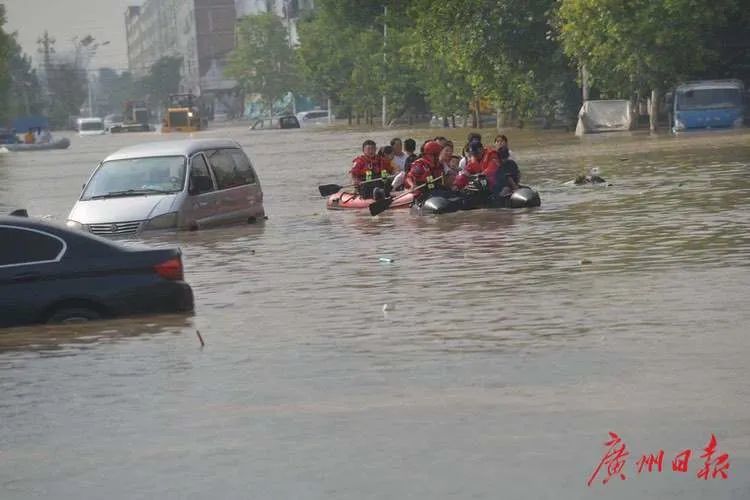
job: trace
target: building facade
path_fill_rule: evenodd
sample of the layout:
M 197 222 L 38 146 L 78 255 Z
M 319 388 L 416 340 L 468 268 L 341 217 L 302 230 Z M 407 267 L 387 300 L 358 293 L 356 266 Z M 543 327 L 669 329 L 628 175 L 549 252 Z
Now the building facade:
M 221 100 L 237 85 L 234 81 L 225 77 L 223 73 L 227 56 L 234 46 L 234 32 L 237 15 L 234 0 L 147 0 L 141 7 L 133 6 L 126 8 L 125 22 L 128 52 L 129 70 L 137 77 L 144 77 L 156 61 L 165 56 L 183 57 L 181 73 L 182 78 L 180 91 Z
M 266 12 L 272 12 L 279 16 L 287 29 L 291 43 L 297 43 L 296 23 L 302 13 L 313 8 L 313 0 L 146 0 L 142 6 L 131 6 L 126 9 L 125 18 L 129 69 L 136 78 L 144 77 L 156 61 L 165 56 L 183 57 L 181 91 L 202 95 L 211 107 L 221 111 L 237 106 L 236 82 L 223 76 L 228 54 L 234 48 L 236 20 L 241 17 Z
M 298 20 L 305 12 L 310 11 L 314 8 L 314 0 L 235 0 L 237 16 L 240 17 L 267 12 L 272 12 L 279 16 L 287 29 L 289 38 L 291 43 L 296 45 L 298 41 L 296 26 Z

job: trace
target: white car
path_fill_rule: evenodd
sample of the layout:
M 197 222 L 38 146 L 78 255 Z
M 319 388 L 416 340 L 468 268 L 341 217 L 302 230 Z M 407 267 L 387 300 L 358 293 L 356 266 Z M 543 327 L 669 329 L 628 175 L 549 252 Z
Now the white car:
M 100 118 L 93 118 L 79 118 L 77 123 L 79 135 L 82 136 L 101 135 L 105 134 L 105 129 L 103 120 Z
M 328 110 L 312 110 L 297 113 L 296 115 L 301 127 L 304 127 L 313 125 L 322 126 L 329 125 L 328 114 Z M 332 114 L 331 121 L 332 121 L 336 118 Z

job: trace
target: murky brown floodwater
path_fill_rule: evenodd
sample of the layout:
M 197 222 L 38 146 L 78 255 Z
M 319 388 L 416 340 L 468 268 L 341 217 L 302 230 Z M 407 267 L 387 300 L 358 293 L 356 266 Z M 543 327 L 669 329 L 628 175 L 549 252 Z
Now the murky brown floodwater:
M 327 212 L 316 185 L 346 180 L 344 173 L 366 135 L 382 141 L 394 135 L 422 139 L 436 131 L 344 132 L 304 131 L 253 132 L 227 127 L 200 134 L 237 138 L 257 165 L 264 188 L 268 220 L 265 224 L 153 237 L 149 244 L 179 245 L 185 253 L 186 275 L 196 294 L 196 317 L 154 317 L 77 326 L 15 329 L 0 332 L 0 498 L 113 499 L 255 498 L 262 499 L 510 498 L 553 499 L 612 498 L 746 499 L 750 497 L 750 359 L 748 288 L 750 281 L 750 132 L 682 136 L 604 135 L 580 140 L 562 132 L 509 132 L 526 183 L 539 188 L 544 206 L 535 211 L 480 211 L 423 218 L 392 211 L 374 219 L 365 213 Z M 32 214 L 64 220 L 90 170 L 107 154 L 124 145 L 172 137 L 138 134 L 73 139 L 69 151 L 0 154 L 0 211 L 26 206 Z M 585 486 L 603 453 L 608 431 L 618 432 L 628 446 L 626 480 Z M 731 461 L 729 480 L 699 480 L 700 455 L 712 432 Z M 565 187 L 560 184 L 593 165 L 614 185 L 608 188 Z M 664 472 L 635 473 L 638 457 L 664 449 Z M 689 474 L 672 473 L 671 459 L 686 447 L 693 450 Z M 200 329 L 208 345 L 201 350 L 194 329 Z M 396 259 L 391 265 L 378 262 L 381 255 Z M 386 316 L 384 303 L 396 305 Z

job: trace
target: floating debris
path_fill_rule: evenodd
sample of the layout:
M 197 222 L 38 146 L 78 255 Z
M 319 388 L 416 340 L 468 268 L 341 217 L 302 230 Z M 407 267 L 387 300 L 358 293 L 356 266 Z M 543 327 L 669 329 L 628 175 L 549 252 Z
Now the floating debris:
M 379 260 L 380 262 L 387 263 L 393 263 L 394 261 L 394 259 L 386 257 L 380 257 Z
M 584 258 L 579 261 L 579 264 L 582 265 L 592 264 L 592 262 L 590 259 Z
M 396 306 L 393 304 L 391 304 L 385 303 L 382 308 L 383 312 L 385 312 L 392 311 L 396 309 Z
M 205 343 L 203 339 L 199 330 L 196 330 L 196 333 L 201 345 L 201 347 L 204 347 L 205 345 Z

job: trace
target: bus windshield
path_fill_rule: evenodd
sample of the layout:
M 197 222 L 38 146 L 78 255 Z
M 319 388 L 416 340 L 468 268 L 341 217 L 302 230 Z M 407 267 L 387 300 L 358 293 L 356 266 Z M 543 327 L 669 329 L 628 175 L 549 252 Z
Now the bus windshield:
M 676 110 L 681 111 L 690 110 L 713 109 L 725 109 L 743 107 L 742 94 L 739 88 L 708 88 L 704 89 L 695 89 L 678 92 L 676 98 Z

